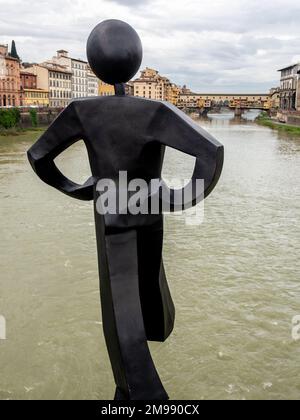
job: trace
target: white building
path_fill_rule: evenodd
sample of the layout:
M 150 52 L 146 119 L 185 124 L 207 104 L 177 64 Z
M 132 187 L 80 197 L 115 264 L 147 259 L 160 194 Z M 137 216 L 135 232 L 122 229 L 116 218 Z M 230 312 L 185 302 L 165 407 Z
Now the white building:
M 75 59 L 70 57 L 68 51 L 63 50 L 59 50 L 56 57 L 53 57 L 53 61 L 59 64 L 67 67 L 72 74 L 72 99 L 87 97 L 88 95 L 88 63 L 85 61 L 79 59 Z
M 291 111 L 296 110 L 297 106 L 296 99 L 296 93 L 300 68 L 300 63 L 283 68 L 279 70 L 281 72 L 280 87 L 280 108 L 283 110 L 289 110 Z
M 98 79 L 92 71 L 89 65 L 87 68 L 87 84 L 88 82 L 87 96 L 90 97 L 98 96 L 99 92 L 98 91 L 99 82 Z
M 87 62 L 77 59 L 71 59 L 72 63 L 72 70 L 73 74 L 72 81 L 72 88 L 73 98 L 78 98 L 87 97 L 88 95 L 88 66 Z

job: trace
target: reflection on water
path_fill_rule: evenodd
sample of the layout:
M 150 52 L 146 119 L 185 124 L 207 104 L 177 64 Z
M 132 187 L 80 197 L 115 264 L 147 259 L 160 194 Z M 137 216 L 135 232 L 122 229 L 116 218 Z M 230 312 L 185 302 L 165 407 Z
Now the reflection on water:
M 183 218 L 167 216 L 164 254 L 167 272 L 177 310 L 176 329 L 166 344 L 151 344 L 151 349 L 160 374 L 172 399 L 266 399 L 273 398 L 298 399 L 300 394 L 298 367 L 300 362 L 300 342 L 293 342 L 291 336 L 291 318 L 300 313 L 299 281 L 300 143 L 300 139 L 259 126 L 249 119 L 234 120 L 230 115 L 217 114 L 198 122 L 225 145 L 226 156 L 223 176 L 216 190 L 206 201 L 205 223 L 197 228 L 185 226 Z M 7 320 L 7 341 L 0 341 L 0 399 L 103 399 L 112 397 L 114 386 L 101 328 L 95 237 L 91 204 L 72 200 L 41 183 L 32 172 L 26 160 L 25 151 L 38 135 L 33 134 L 14 138 L 0 138 L 1 255 L 0 312 Z M 68 175 L 83 179 L 90 173 L 83 145 L 78 144 L 65 153 L 59 163 Z M 168 150 L 165 174 L 171 177 L 181 173 L 184 178 L 191 173 L 190 160 Z

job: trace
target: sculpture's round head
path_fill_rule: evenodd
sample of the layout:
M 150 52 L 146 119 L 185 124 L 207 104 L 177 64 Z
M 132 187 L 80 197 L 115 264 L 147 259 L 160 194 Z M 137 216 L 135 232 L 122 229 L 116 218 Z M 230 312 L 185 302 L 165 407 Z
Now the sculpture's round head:
M 87 55 L 90 66 L 95 74 L 103 81 L 113 85 L 127 82 L 136 74 L 140 67 L 143 53 L 141 41 L 135 30 L 128 24 L 119 20 L 107 20 L 97 25 L 90 35 L 87 44 Z

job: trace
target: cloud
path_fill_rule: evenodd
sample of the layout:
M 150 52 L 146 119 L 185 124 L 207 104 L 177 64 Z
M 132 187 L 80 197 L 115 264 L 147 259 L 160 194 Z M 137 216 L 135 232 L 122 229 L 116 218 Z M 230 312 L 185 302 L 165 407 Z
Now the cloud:
M 136 7 L 137 6 L 139 7 L 144 5 L 145 4 L 150 2 L 152 0 L 105 0 L 107 1 L 111 1 L 118 4 L 130 7 L 132 6 Z
M 189 85 L 196 91 L 253 92 L 265 91 L 279 83 L 278 69 L 299 59 L 300 53 L 300 2 L 296 0 L 246 0 L 213 0 L 201 3 L 197 0 L 178 1 L 150 0 L 56 0 L 31 0 L 29 9 L 25 1 L 18 0 L 0 0 L 0 23 L 1 29 L 0 42 L 9 43 L 12 39 L 16 39 L 19 55 L 26 61 L 42 61 L 53 56 L 58 49 L 68 49 L 73 56 L 85 58 L 85 48 L 87 37 L 95 25 L 105 19 L 114 18 L 124 20 L 133 26 L 141 36 L 144 48 L 143 66 L 150 66 L 156 68 L 176 83 Z

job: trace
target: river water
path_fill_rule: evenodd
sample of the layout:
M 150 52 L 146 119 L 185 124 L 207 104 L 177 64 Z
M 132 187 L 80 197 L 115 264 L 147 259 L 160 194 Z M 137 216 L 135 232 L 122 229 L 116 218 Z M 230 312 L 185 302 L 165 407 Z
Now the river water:
M 235 120 L 230 114 L 213 116 L 198 122 L 224 144 L 226 155 L 223 175 L 216 189 L 206 201 L 204 223 L 199 226 L 187 226 L 182 216 L 167 216 L 165 234 L 165 265 L 177 312 L 175 332 L 165 344 L 150 344 L 154 360 L 171 399 L 300 399 L 300 341 L 292 340 L 292 318 L 300 313 L 300 266 L 299 259 L 300 237 L 299 223 L 300 205 L 300 139 L 259 126 L 249 119 Z M 1 230 L 0 253 L 0 314 L 6 317 L 7 340 L 0 340 L 0 399 L 111 399 L 114 393 L 114 385 L 102 331 L 95 240 L 92 205 L 71 199 L 42 184 L 29 168 L 25 153 L 38 134 L 32 133 L 17 137 L 0 139 L 0 216 Z M 65 173 L 79 181 L 90 175 L 84 146 L 79 143 L 63 154 L 58 163 Z M 192 161 L 170 150 L 167 156 L 165 176 L 188 175 L 192 173 Z

